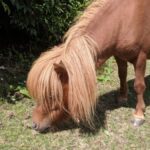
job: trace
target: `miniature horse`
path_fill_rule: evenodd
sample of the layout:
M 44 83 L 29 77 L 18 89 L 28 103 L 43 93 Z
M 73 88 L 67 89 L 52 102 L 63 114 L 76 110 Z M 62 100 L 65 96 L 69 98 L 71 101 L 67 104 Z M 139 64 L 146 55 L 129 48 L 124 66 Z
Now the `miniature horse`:
M 76 122 L 83 122 L 88 125 L 92 126 L 94 112 L 97 101 L 96 96 L 96 67 L 100 67 L 108 59 L 112 56 L 114 56 L 117 62 L 120 81 L 120 90 L 118 100 L 119 101 L 127 100 L 127 85 L 126 81 L 127 71 L 127 62 L 134 64 L 135 76 L 134 88 L 137 94 L 137 103 L 134 114 L 134 118 L 133 125 L 138 126 L 144 122 L 144 113 L 145 105 L 143 95 L 146 87 L 145 86 L 144 78 L 146 63 L 146 59 L 150 57 L 150 0 L 96 0 L 88 7 L 80 18 L 69 30 L 65 36 L 64 42 L 60 45 L 42 54 L 34 63 L 28 75 L 27 84 L 28 89 L 31 95 L 36 100 L 37 105 L 33 112 L 34 129 L 38 131 L 42 132 L 50 126 L 58 124 L 63 120 L 70 117 Z

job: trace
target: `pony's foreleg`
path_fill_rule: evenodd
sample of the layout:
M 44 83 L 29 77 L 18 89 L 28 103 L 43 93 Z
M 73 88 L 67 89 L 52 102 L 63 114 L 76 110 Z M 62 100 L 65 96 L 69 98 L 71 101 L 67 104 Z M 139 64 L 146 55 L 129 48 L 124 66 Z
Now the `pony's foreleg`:
M 117 102 L 122 104 L 127 102 L 127 91 L 128 91 L 126 79 L 127 79 L 127 61 L 121 60 L 120 58 L 116 57 L 115 58 L 117 63 L 118 69 L 118 73 L 120 81 L 120 87 L 119 94 L 117 98 Z
M 135 111 L 134 115 L 134 119 L 133 122 L 134 126 L 141 126 L 139 125 L 143 124 L 144 120 L 144 116 L 145 106 L 144 97 L 143 99 L 144 92 L 146 87 L 144 79 L 146 64 L 146 60 L 147 56 L 145 52 L 141 51 L 137 59 L 134 64 L 135 73 L 135 77 L 134 88 L 137 94 L 137 102 Z

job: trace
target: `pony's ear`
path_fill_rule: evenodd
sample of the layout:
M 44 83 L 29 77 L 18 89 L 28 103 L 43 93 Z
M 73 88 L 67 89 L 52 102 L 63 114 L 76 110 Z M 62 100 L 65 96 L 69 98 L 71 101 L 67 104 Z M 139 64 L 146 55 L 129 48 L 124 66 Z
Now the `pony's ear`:
M 58 64 L 54 63 L 53 66 L 54 64 L 54 69 L 59 76 L 61 80 L 61 81 L 65 82 L 64 81 L 66 82 L 68 79 L 68 75 L 65 67 L 62 61 Z

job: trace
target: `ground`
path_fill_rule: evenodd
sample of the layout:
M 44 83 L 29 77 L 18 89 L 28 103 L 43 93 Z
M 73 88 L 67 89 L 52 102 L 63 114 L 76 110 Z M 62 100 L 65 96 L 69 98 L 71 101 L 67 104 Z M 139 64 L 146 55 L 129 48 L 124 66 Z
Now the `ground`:
M 71 121 L 67 124 L 52 132 L 49 132 L 45 134 L 40 134 L 31 129 L 31 116 L 32 110 L 34 106 L 34 101 L 29 98 L 24 87 L 24 81 L 27 75 L 22 71 L 18 71 L 17 68 L 6 67 L 3 64 L 0 68 L 0 92 L 3 97 L 3 99 L 1 95 L 0 102 L 0 150 L 86 150 L 84 149 L 93 150 L 100 150 L 98 149 L 107 150 L 150 150 L 150 76 L 148 76 L 148 71 L 150 71 L 150 62 L 148 62 L 147 69 L 146 78 L 147 90 L 146 88 L 145 99 L 147 106 L 145 116 L 145 122 L 142 127 L 137 128 L 132 126 L 131 122 L 132 116 L 135 106 L 135 94 L 133 88 L 134 74 L 132 66 L 129 63 L 128 76 L 129 96 L 127 105 L 123 106 L 120 106 L 115 103 L 117 92 L 119 86 L 119 82 L 117 72 L 117 67 L 115 61 L 112 59 L 106 72 L 109 72 L 107 77 L 102 76 L 101 79 L 98 74 L 98 79 L 103 81 L 98 82 L 98 94 L 101 95 L 98 102 L 97 109 L 97 115 L 95 123 L 95 131 L 90 131 L 84 127 L 78 126 L 72 123 Z M 13 82 L 11 81 L 11 86 L 9 80 L 10 77 L 13 78 Z M 9 90 L 9 94 L 7 93 Z

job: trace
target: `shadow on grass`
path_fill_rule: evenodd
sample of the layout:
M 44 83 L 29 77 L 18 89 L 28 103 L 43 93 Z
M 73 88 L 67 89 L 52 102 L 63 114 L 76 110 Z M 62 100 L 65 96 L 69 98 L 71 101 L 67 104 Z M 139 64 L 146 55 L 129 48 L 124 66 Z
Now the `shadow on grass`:
M 81 124 L 80 127 L 80 131 L 81 133 L 96 134 L 101 128 L 105 129 L 106 127 L 106 111 L 110 110 L 114 110 L 119 108 L 122 107 L 135 108 L 136 104 L 136 94 L 133 87 L 134 81 L 135 80 L 129 80 L 128 83 L 128 91 L 129 89 L 128 96 L 128 100 L 126 105 L 121 105 L 117 104 L 116 100 L 117 98 L 118 91 L 117 90 L 111 91 L 102 95 L 99 97 L 99 101 L 96 110 L 96 116 L 94 121 L 95 129 L 93 130 L 88 128 Z M 145 80 L 147 88 L 144 94 L 144 98 L 145 100 L 146 106 L 149 106 L 150 104 L 150 76 L 146 76 Z M 59 128 L 59 131 L 64 130 L 68 130 L 76 128 L 78 128 L 78 126 L 73 123 L 69 123 L 64 125 Z M 131 114 L 132 116 L 132 111 Z M 122 113 L 124 113 L 123 111 Z

